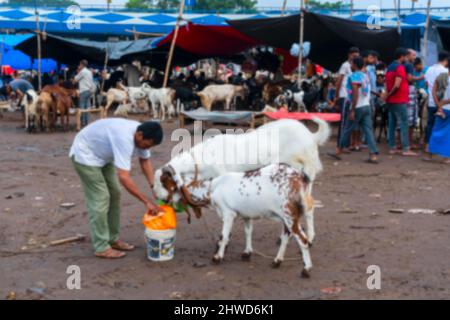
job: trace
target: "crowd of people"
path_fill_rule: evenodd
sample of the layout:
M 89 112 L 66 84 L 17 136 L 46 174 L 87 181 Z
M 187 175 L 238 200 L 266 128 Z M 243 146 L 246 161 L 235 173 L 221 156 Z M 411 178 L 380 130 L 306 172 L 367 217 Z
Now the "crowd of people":
M 439 155 L 445 158 L 444 163 L 450 163 L 450 101 L 449 68 L 449 55 L 446 51 L 439 53 L 438 62 L 428 68 L 412 49 L 399 48 L 395 49 L 395 60 L 388 65 L 378 61 L 378 54 L 374 51 L 368 51 L 360 52 L 359 48 L 351 47 L 348 53 L 348 59 L 340 66 L 336 83 L 336 96 L 333 103 L 341 114 L 341 122 L 337 142 L 337 149 L 335 153 L 328 153 L 331 157 L 340 160 L 344 154 L 367 147 L 369 151 L 369 162 L 377 164 L 379 151 L 377 147 L 374 130 L 375 113 L 381 109 L 381 113 L 386 113 L 389 151 L 391 155 L 400 154 L 404 156 L 418 156 L 417 150 L 423 147 L 426 155 L 423 160 L 431 161 L 433 155 Z M 427 118 L 423 140 L 415 135 L 416 129 L 421 128 Z
M 311 63 L 305 65 L 302 88 L 305 92 L 304 100 L 310 111 L 341 113 L 336 152 L 328 154 L 339 161 L 344 154 L 367 148 L 369 152 L 368 162 L 377 163 L 379 151 L 377 146 L 384 129 L 389 144 L 389 154 L 400 154 L 404 156 L 418 156 L 418 151 L 423 147 L 426 154 L 423 160 L 432 160 L 433 153 L 445 157 L 445 162 L 450 163 L 450 120 L 449 53 L 440 52 L 437 64 L 427 67 L 414 49 L 399 48 L 395 50 L 395 60 L 388 65 L 379 60 L 379 55 L 376 51 L 370 50 L 361 51 L 353 46 L 348 52 L 347 60 L 343 62 L 338 72 L 334 74 L 320 68 L 320 82 L 315 81 L 319 78 L 318 66 Z M 201 64 L 176 71 L 172 74 L 170 85 L 178 87 L 188 85 L 198 92 L 211 83 L 230 83 L 238 85 L 245 85 L 249 88 L 247 102 L 249 108 L 260 108 L 269 102 L 279 109 L 283 105 L 276 105 L 278 100 L 255 103 L 263 98 L 261 94 L 265 81 L 281 83 L 287 79 L 297 87 L 295 74 L 290 77 L 283 76 L 280 64 L 272 63 L 271 55 L 267 52 L 258 51 L 254 57 L 264 57 L 259 59 L 251 59 L 239 65 L 231 63 L 218 65 L 214 71 L 211 66 L 205 67 Z M 90 108 L 96 92 L 105 92 L 112 88 L 138 87 L 145 83 L 157 88 L 162 86 L 164 75 L 160 72 L 134 63 L 121 66 L 117 68 L 101 71 L 91 68 L 86 60 L 82 60 L 76 70 L 65 70 L 65 74 L 47 73 L 43 75 L 41 86 L 50 85 L 69 79 L 68 83 L 77 86 L 79 91 L 78 107 L 85 109 Z M 14 73 L 11 78 L 3 81 L 0 93 L 5 98 L 14 96 L 20 100 L 29 88 L 37 90 L 38 82 L 36 76 Z M 270 61 L 270 72 L 260 71 L 260 65 Z M 81 121 L 84 127 L 88 122 L 88 113 L 83 113 Z M 380 127 L 379 139 L 376 139 L 374 130 L 376 126 Z M 313 84 L 307 89 L 303 84 Z

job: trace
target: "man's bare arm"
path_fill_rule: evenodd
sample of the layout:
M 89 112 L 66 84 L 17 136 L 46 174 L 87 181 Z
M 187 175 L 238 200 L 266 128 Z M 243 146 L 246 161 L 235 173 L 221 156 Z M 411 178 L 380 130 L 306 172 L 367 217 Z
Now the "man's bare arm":
M 119 181 L 128 192 L 147 206 L 147 213 L 153 214 L 157 213 L 158 209 L 158 208 L 155 203 L 148 198 L 142 193 L 140 191 L 130 176 L 130 172 L 126 170 L 118 169 L 117 168 L 117 172 L 119 180 Z
M 143 173 L 145 176 L 151 188 L 154 184 L 154 171 L 153 166 L 150 160 L 148 159 L 139 159 L 141 168 Z

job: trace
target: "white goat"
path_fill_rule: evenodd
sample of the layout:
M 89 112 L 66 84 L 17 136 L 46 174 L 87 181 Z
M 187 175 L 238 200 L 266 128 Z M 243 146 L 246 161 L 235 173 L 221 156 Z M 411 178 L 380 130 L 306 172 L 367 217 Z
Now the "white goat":
M 138 88 L 130 87 L 124 87 L 124 89 L 119 89 L 113 88 L 109 89 L 107 93 L 106 92 L 107 102 L 105 108 L 105 113 L 107 114 L 109 109 L 113 103 L 118 103 L 119 105 L 123 105 L 127 103 L 127 100 L 135 109 L 141 109 L 145 112 L 148 111 L 147 97 L 147 93 L 143 89 L 143 87 Z
M 24 109 L 25 119 L 25 127 L 27 131 L 31 132 L 36 126 L 36 121 L 38 121 L 41 115 L 39 114 L 38 107 L 38 101 L 39 97 L 35 90 L 29 89 L 25 94 L 21 101 L 21 105 Z
M 209 111 L 212 109 L 212 105 L 216 102 L 225 102 L 225 110 L 230 110 L 231 102 L 237 97 L 245 98 L 245 88 L 242 86 L 227 84 L 223 85 L 210 85 L 206 87 L 202 91 L 197 93 L 200 98 L 203 107 Z
M 174 104 L 176 92 L 170 88 L 162 88 L 156 89 L 147 84 L 143 84 L 142 89 L 147 95 L 149 100 L 150 100 L 153 113 L 153 117 L 158 118 L 164 121 L 167 113 L 169 118 L 175 116 L 175 109 Z
M 303 112 L 308 113 L 306 106 L 304 103 L 304 95 L 305 95 L 304 91 L 302 91 L 294 93 L 290 90 L 287 90 L 285 94 L 286 98 L 289 100 L 294 101 L 297 105 L 297 107 L 298 111 L 302 111 Z
M 9 112 L 13 112 L 14 110 L 11 105 L 11 102 L 9 101 L 0 101 L 0 117 L 3 117 L 3 112 L 5 111 Z
M 189 187 L 189 191 L 193 197 L 213 207 L 223 221 L 222 232 L 217 251 L 213 258 L 213 262 L 218 263 L 224 258 L 225 250 L 228 244 L 233 223 L 236 217 L 244 218 L 246 246 L 242 255 L 242 260 L 249 260 L 253 251 L 252 242 L 253 220 L 260 218 L 271 219 L 282 223 L 281 243 L 277 254 L 273 262 L 273 267 L 279 267 L 283 260 L 289 239 L 293 236 L 300 248 L 303 257 L 304 265 L 302 276 L 308 277 L 312 266 L 309 249 L 315 237 L 314 222 L 314 201 L 311 195 L 310 180 L 305 174 L 285 164 L 272 164 L 263 168 L 243 173 L 227 173 L 211 180 L 202 181 Z M 165 169 L 162 180 L 165 185 L 177 185 L 180 178 L 170 167 Z M 306 234 L 299 221 L 303 215 L 306 221 Z M 172 189 L 172 192 L 180 190 Z
M 319 156 L 318 147 L 326 142 L 330 134 L 329 124 L 315 117 L 314 121 L 319 125 L 319 130 L 314 134 L 301 123 L 294 120 L 280 120 L 268 123 L 253 131 L 243 134 L 232 134 L 218 135 L 198 144 L 189 150 L 173 157 L 171 161 L 155 172 L 154 192 L 159 199 L 168 199 L 170 191 L 161 183 L 161 177 L 164 169 L 170 167 L 180 178 L 180 186 L 186 186 L 197 180 L 205 180 L 217 177 L 228 172 L 244 172 L 261 168 L 273 163 L 286 163 L 297 169 L 303 170 L 313 183 L 317 174 L 323 169 Z M 174 201 L 181 200 L 174 197 Z

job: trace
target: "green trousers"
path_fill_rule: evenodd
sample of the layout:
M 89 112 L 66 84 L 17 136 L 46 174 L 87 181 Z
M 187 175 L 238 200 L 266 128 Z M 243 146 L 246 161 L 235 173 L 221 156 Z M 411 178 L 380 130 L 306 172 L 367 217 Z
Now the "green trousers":
M 115 168 L 113 164 L 109 164 L 103 167 L 93 167 L 80 164 L 75 161 L 72 156 L 72 162 L 77 173 L 80 177 L 85 196 L 92 242 L 96 253 L 109 249 L 111 244 L 119 240 L 120 220 L 120 200 L 121 194 Z

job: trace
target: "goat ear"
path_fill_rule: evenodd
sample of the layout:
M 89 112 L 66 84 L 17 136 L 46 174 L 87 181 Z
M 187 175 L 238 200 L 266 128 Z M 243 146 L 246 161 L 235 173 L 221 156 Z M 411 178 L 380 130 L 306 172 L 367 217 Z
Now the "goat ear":
M 202 211 L 200 207 L 193 207 L 194 212 L 197 219 L 200 219 L 202 215 Z
M 173 166 L 172 168 L 169 164 L 169 166 L 166 166 L 162 168 L 162 172 L 163 174 L 165 173 L 171 175 L 172 177 L 175 176 L 175 172 L 173 168 Z

